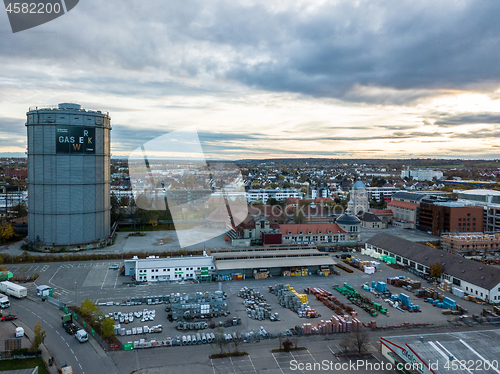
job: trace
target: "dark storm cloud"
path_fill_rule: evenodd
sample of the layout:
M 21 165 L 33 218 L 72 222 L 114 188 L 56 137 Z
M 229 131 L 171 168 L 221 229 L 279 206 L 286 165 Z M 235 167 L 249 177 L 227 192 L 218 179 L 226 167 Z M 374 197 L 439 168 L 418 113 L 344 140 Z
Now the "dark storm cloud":
M 453 134 L 450 136 L 451 138 L 462 139 L 478 139 L 499 138 L 500 136 L 500 130 L 483 129 L 479 129 L 481 130 L 469 131 L 465 133 L 457 133 Z
M 475 124 L 500 124 L 500 113 L 491 113 L 466 113 L 457 115 L 445 114 L 441 115 L 434 123 L 435 125 L 443 127 L 447 127 L 460 125 Z
M 26 134 L 25 119 L 12 118 L 4 117 L 0 117 L 0 148 L 19 147 L 23 149 L 26 148 Z M 15 157 L 25 157 L 25 154 L 11 153 L 4 152 L 7 158 L 10 154 L 10 156 Z
M 21 135 L 25 137 L 27 132 L 25 125 L 26 121 L 26 118 L 20 118 L 0 117 L 0 132 L 4 135 L 16 136 Z
M 189 0 L 181 2 L 152 0 L 145 2 L 88 0 L 66 16 L 40 27 L 40 33 L 20 33 L 0 38 L 3 62 L 28 62 L 52 65 L 66 70 L 67 75 L 53 76 L 47 70 L 39 73 L 52 77 L 45 83 L 59 85 L 77 82 L 85 89 L 127 95 L 167 94 L 172 90 L 187 94 L 205 90 L 204 84 L 179 87 L 169 79 L 201 79 L 218 86 L 223 82 L 235 81 L 250 87 L 279 92 L 289 91 L 319 97 L 334 97 L 346 100 L 385 104 L 392 103 L 399 104 L 434 94 L 435 90 L 465 88 L 482 90 L 500 81 L 500 23 L 497 19 L 500 9 L 500 1 L 457 1 L 344 1 L 322 4 L 313 9 L 314 1 L 301 5 L 290 2 L 289 9 L 272 9 L 273 3 L 248 5 L 229 1 L 206 2 L 201 0 Z M 158 73 L 158 82 L 153 78 L 137 80 L 133 73 Z M 113 76 L 130 79 L 130 85 L 126 86 L 109 80 Z

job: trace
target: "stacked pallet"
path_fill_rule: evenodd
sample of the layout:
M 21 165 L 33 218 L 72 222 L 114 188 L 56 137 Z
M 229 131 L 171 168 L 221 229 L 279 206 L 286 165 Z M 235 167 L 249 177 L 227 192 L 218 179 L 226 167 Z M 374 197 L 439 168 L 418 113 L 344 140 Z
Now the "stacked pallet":
M 305 334 L 320 334 L 343 333 L 348 333 L 352 331 L 358 331 L 362 327 L 362 323 L 356 318 L 349 319 L 349 315 L 344 315 L 340 316 L 332 316 L 331 319 L 326 321 L 322 320 L 316 325 L 309 323 L 303 324 L 302 328 Z

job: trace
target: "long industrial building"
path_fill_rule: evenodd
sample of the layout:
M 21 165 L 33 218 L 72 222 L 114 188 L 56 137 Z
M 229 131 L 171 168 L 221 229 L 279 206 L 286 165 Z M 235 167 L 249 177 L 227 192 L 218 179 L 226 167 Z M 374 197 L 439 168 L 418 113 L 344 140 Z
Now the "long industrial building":
M 41 250 L 64 247 L 95 248 L 110 238 L 110 118 L 107 112 L 83 109 L 79 104 L 64 103 L 50 107 L 32 107 L 27 114 L 28 158 L 28 239 L 31 245 Z
M 428 246 L 416 243 L 385 233 L 378 233 L 365 242 L 365 251 L 375 251 L 378 253 L 395 257 L 397 264 L 416 270 L 424 274 L 429 274 L 431 266 L 437 263 L 441 264 L 443 268 L 443 273 L 442 278 L 451 281 L 453 286 L 463 290 L 466 295 L 471 295 L 479 299 L 489 302 L 495 303 L 500 302 L 500 268 L 494 267 L 443 251 L 432 248 Z
M 264 278 L 271 276 L 286 276 L 315 274 L 319 272 L 326 275 L 330 274 L 336 262 L 328 253 L 319 251 L 315 246 L 301 245 L 272 245 L 263 247 L 214 249 L 201 256 L 190 256 L 170 258 L 158 258 L 154 256 L 144 259 L 135 258 L 130 260 L 125 260 L 125 275 L 134 277 L 137 282 L 159 282 L 166 281 L 171 282 L 191 280 L 196 281 L 243 279 L 247 277 Z
M 274 276 L 297 273 L 299 268 L 301 273 L 331 272 L 332 266 L 336 263 L 329 253 L 319 252 L 315 246 L 293 245 L 273 245 L 262 247 L 215 249 L 209 252 L 214 259 L 218 275 L 229 275 L 237 273 L 249 277 L 254 276 L 258 273 L 267 273 Z

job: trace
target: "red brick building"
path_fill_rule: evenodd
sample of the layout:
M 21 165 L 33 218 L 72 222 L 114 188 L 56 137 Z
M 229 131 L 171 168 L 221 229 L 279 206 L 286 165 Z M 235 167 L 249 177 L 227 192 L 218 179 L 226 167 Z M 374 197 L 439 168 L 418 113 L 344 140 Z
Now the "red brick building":
M 482 206 L 473 206 L 455 202 L 439 202 L 433 203 L 421 202 L 419 214 L 419 224 L 421 229 L 432 231 L 432 234 L 439 236 L 443 233 L 452 232 L 483 232 L 483 218 L 484 210 Z

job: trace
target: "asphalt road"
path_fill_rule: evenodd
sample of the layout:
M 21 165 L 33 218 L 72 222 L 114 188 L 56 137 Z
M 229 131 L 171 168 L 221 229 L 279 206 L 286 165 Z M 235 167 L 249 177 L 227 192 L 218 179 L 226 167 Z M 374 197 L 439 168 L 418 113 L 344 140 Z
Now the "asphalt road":
M 81 343 L 73 336 L 66 333 L 61 324 L 61 317 L 63 313 L 47 302 L 37 301 L 26 299 L 19 300 L 11 298 L 11 305 L 9 312 L 16 314 L 19 321 L 33 329 L 37 322 L 40 321 L 42 328 L 46 332 L 45 345 L 55 359 L 55 363 L 60 367 L 66 364 L 72 366 L 74 373 L 83 374 L 92 374 L 97 373 L 108 374 L 117 374 L 118 372 L 115 366 L 110 359 L 102 350 L 95 341 L 90 341 L 85 343 Z

